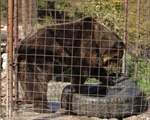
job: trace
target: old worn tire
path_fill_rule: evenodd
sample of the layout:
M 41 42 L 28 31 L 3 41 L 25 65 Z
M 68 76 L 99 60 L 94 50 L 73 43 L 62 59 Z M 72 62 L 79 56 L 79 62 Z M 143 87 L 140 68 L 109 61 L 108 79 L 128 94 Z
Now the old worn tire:
M 103 85 L 99 84 L 97 85 L 93 85 L 89 87 L 89 85 L 86 85 L 82 87 L 81 88 L 84 94 L 80 94 L 72 93 L 70 91 L 70 85 L 66 86 L 63 91 L 62 93 L 61 100 L 61 107 L 74 113 L 78 115 L 82 115 L 94 117 L 109 118 L 115 117 L 117 118 L 121 118 L 135 114 L 137 114 L 141 112 L 143 104 L 144 99 L 141 89 L 138 87 L 136 87 L 136 82 L 130 79 L 126 79 L 128 80 L 123 80 L 115 85 L 116 86 L 108 87 L 107 88 L 107 95 L 103 96 L 104 93 L 105 95 L 106 88 L 103 88 Z M 98 91 L 99 96 L 95 95 L 97 94 Z M 99 91 L 96 90 L 99 88 Z M 90 93 L 88 92 L 86 91 L 90 91 Z

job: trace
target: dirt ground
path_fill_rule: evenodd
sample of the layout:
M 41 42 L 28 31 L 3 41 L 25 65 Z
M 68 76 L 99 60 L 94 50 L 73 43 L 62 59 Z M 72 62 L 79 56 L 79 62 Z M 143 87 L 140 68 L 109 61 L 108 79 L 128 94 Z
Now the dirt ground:
M 105 119 L 100 118 L 96 117 L 79 116 L 77 115 L 70 115 L 65 113 L 64 110 L 60 110 L 55 113 L 51 114 L 43 114 L 35 113 L 28 111 L 24 112 L 23 110 L 21 113 L 21 110 L 17 117 L 13 117 L 15 118 L 12 120 L 119 120 L 115 118 Z M 144 113 L 143 113 L 139 115 L 134 115 L 130 117 L 125 118 L 122 120 L 150 120 L 150 112 L 146 112 Z M 59 108 L 58 105 L 57 107 Z

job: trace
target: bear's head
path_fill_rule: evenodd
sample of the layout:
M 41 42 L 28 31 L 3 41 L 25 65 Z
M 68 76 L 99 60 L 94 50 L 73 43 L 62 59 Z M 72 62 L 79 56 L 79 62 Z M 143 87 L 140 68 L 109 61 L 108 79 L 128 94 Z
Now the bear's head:
M 98 49 L 100 58 L 100 62 L 99 65 L 103 67 L 105 66 L 106 67 L 111 71 L 117 71 L 118 64 L 119 60 L 123 57 L 123 55 L 125 48 L 126 48 L 124 43 L 122 39 L 115 33 L 111 30 L 109 29 L 104 25 L 96 20 L 92 18 L 85 18 L 84 21 L 84 25 L 86 30 L 88 28 L 93 30 L 93 37 L 96 42 Z
M 118 66 L 119 68 L 118 64 L 120 59 L 122 59 L 125 47 L 125 44 L 121 41 L 117 42 L 114 42 L 114 43 L 111 47 L 106 50 L 105 51 L 102 55 L 102 66 L 106 66 L 109 72 L 110 71 L 118 72 Z

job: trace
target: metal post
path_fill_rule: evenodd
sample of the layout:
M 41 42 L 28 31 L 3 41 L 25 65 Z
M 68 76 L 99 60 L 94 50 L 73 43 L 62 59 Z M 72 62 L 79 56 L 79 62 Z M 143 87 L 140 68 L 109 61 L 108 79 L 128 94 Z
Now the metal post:
M 136 80 L 138 73 L 138 56 L 139 52 L 138 54 L 139 49 L 138 51 L 139 47 L 139 43 L 137 42 L 139 42 L 140 32 L 140 10 L 141 0 L 138 0 L 137 3 L 137 17 L 136 30 L 136 45 L 135 52 L 136 50 L 135 55 L 135 65 L 134 78 Z
M 18 70 L 17 63 L 17 56 L 18 56 L 17 52 L 18 38 L 19 37 L 18 34 L 18 0 L 14 0 L 14 53 L 15 67 L 15 81 L 14 79 L 15 86 L 15 90 L 14 88 L 15 92 L 14 90 L 15 96 L 16 100 L 15 98 L 16 102 L 14 103 L 17 103 L 19 95 L 18 97 L 18 93 L 19 94 L 18 90 L 18 86 L 17 73 L 17 68 Z M 16 110 L 18 110 L 18 104 L 16 104 L 15 107 Z
M 126 45 L 127 41 L 127 28 L 128 14 L 128 0 L 125 0 L 125 4 L 124 15 L 124 37 L 123 41 Z M 126 74 L 126 49 L 124 49 L 124 52 L 122 66 L 122 73 L 125 74 Z
M 13 72 L 12 64 L 13 62 L 13 7 L 14 3 L 13 5 L 13 0 L 7 0 L 8 9 L 7 24 L 7 60 L 8 58 L 7 63 L 7 102 L 6 106 L 7 112 L 8 116 L 7 114 L 8 119 L 12 117 L 12 88 Z

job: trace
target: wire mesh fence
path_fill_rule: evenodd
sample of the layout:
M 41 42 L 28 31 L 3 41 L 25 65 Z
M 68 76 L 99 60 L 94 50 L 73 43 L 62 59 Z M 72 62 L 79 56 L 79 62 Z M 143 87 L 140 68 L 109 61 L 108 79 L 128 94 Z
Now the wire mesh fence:
M 53 119 L 71 119 L 68 117 L 73 117 L 76 119 L 80 119 L 84 116 L 88 117 L 84 119 L 95 119 L 91 117 L 96 117 L 96 119 L 105 118 L 115 118 L 122 119 L 130 116 L 142 114 L 143 112 L 147 112 L 147 119 L 150 119 L 149 115 L 147 111 L 149 98 L 150 88 L 150 24 L 150 0 L 105 0 L 75 0 L 32 0 L 8 0 L 10 1 L 1 0 L 1 26 L 8 26 L 5 31 L 1 28 L 0 40 L 1 46 L 1 93 L 1 105 L 0 114 L 2 119 L 42 119 L 46 120 Z M 7 37 L 7 46 L 6 43 L 6 35 Z

